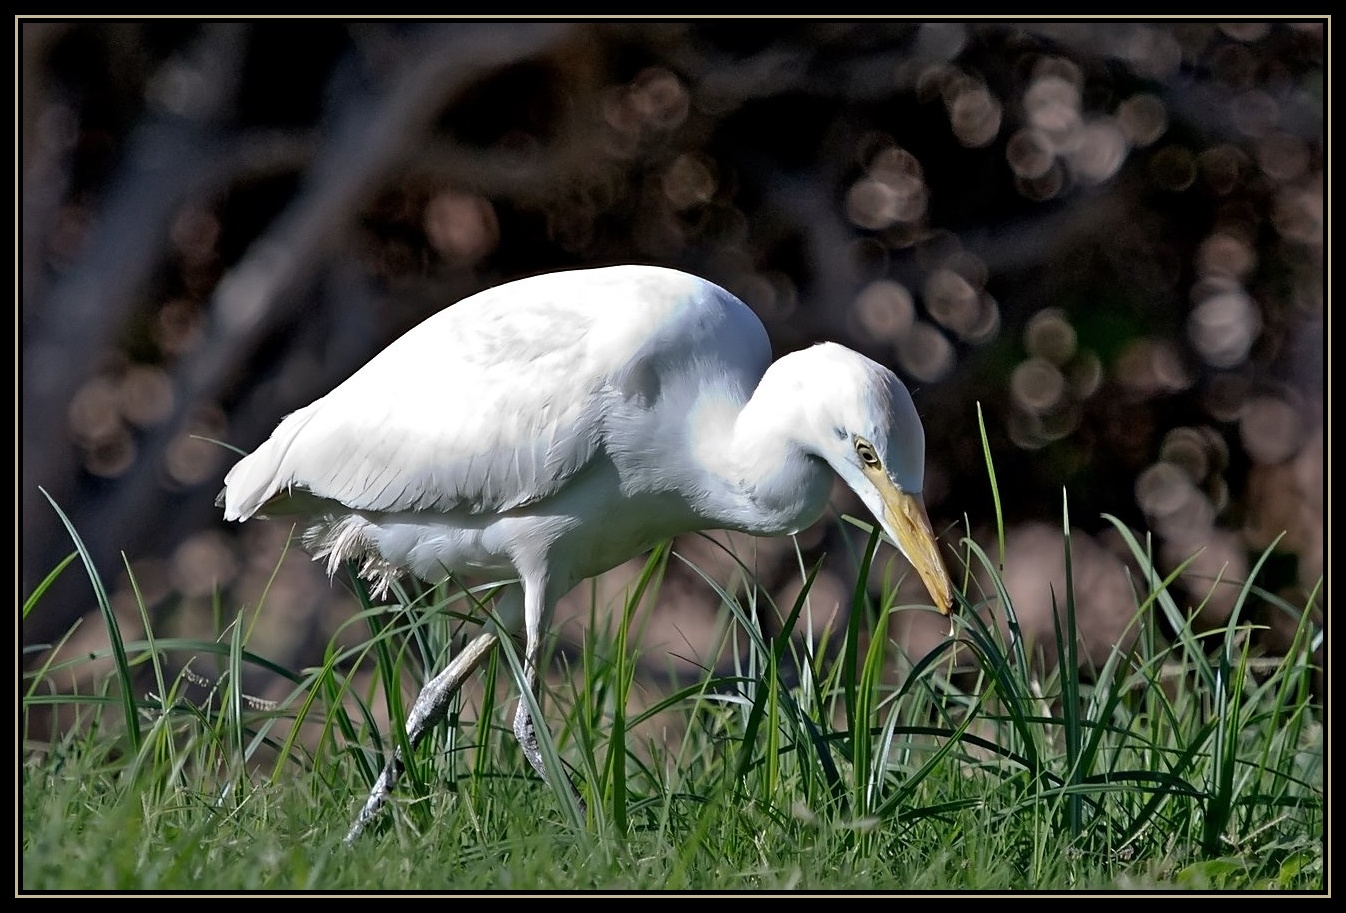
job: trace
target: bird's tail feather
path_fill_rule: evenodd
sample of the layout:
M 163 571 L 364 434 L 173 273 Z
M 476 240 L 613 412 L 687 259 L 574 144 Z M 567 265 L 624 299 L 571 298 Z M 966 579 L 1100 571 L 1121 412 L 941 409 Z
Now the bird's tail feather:
M 312 416 L 316 403 L 290 414 L 284 419 L 270 438 L 236 464 L 225 477 L 225 486 L 216 500 L 217 505 L 223 506 L 225 519 L 242 521 L 254 516 L 270 499 L 293 483 L 292 473 L 285 470 L 285 458 L 290 448 Z

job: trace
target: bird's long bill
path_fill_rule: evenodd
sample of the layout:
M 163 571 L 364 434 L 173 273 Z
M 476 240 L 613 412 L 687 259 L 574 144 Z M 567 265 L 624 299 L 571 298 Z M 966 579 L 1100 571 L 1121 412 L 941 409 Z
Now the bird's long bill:
M 915 568 L 931 596 L 935 606 L 944 614 L 949 614 L 953 603 L 953 585 L 939 553 L 938 543 L 921 497 L 901 490 L 885 478 L 877 486 L 884 505 L 884 520 L 889 532 L 897 542 L 902 551 Z

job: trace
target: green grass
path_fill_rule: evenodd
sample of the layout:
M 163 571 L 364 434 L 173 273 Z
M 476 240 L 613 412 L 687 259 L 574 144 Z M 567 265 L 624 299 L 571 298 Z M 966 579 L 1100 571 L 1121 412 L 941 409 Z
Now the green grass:
M 722 652 L 730 668 L 652 699 L 635 673 L 636 606 L 657 588 L 673 552 L 656 550 L 625 607 L 596 606 L 588 634 L 545 696 L 539 731 L 550 769 L 568 768 L 588 801 L 588 814 L 533 775 L 512 737 L 514 647 L 497 650 L 485 668 L 483 697 L 463 705 L 420 746 L 381 821 L 350 849 L 341 840 L 398 735 L 380 729 L 378 709 L 401 720 L 426 668 L 436 670 L 480 622 L 491 592 L 434 587 L 387 607 L 364 604 L 349 622 L 362 636 L 334 638 L 320 667 L 287 671 L 250 650 L 251 625 L 266 604 L 233 614 L 216 641 L 156 638 L 142 604 L 140 631 L 122 631 L 98 577 L 88 570 L 109 636 L 106 651 L 65 658 L 59 643 L 39 652 L 23 681 L 21 890 L 334 890 L 1029 889 L 1325 889 L 1323 727 L 1311 685 L 1322 634 L 1306 612 L 1257 587 L 1258 561 L 1225 628 L 1197 634 L 1173 584 L 1185 569 L 1160 577 L 1144 542 L 1113 520 L 1143 572 L 1134 584 L 1138 649 L 1113 655 L 1090 679 L 1032 668 L 1021 640 L 1007 641 L 977 609 L 989 606 L 1016 631 L 1017 620 L 995 564 L 970 538 L 962 543 L 967 580 L 990 579 L 987 593 L 967 583 L 950 640 L 897 676 L 898 649 L 888 635 L 893 612 L 920 610 L 869 599 L 866 580 L 879 540 L 871 533 L 848 621 L 817 636 L 799 631 L 815 569 L 801 567 L 802 594 L 793 605 L 774 606 L 757 586 L 718 591 L 725 610 Z M 1276 663 L 1250 655 L 1247 614 L 1255 602 L 1301 618 L 1294 646 Z M 1077 668 L 1068 520 L 1063 508 L 1067 574 L 1056 646 L 1059 670 Z M 241 683 L 251 674 L 283 678 L 290 696 L 273 704 L 250 699 Z M 111 671 L 91 694 L 57 688 L 85 663 L 109 663 Z M 216 671 L 206 695 L 185 656 Z M 965 646 L 972 666 L 951 674 L 954 641 Z M 41 610 L 42 592 L 67 561 L 26 601 L 23 614 Z M 755 620 L 764 616 L 780 634 L 768 638 Z

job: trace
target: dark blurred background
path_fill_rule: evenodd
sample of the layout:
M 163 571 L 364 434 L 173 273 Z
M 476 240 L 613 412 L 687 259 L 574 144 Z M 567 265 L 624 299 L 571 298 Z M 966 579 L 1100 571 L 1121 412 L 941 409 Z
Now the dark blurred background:
M 697 272 L 740 295 L 765 321 L 778 353 L 834 338 L 892 366 L 911 386 L 928 433 L 927 502 L 957 578 L 964 535 L 995 553 L 993 504 L 977 424 L 982 405 L 1008 531 L 1006 582 L 1030 633 L 1051 638 L 1051 588 L 1063 592 L 1062 500 L 1068 498 L 1081 625 L 1093 663 L 1133 635 L 1135 569 L 1105 512 L 1152 540 L 1163 571 L 1197 555 L 1174 594 L 1208 626 L 1224 620 L 1255 559 L 1282 533 L 1258 583 L 1300 608 L 1324 576 L 1325 260 L 1325 22 L 706 21 L 702 22 L 19 22 L 19 202 L 20 602 L 73 547 L 43 488 L 84 538 L 129 632 L 141 627 L 126 563 L 161 632 L 207 637 L 268 591 L 252 644 L 279 663 L 311 662 L 356 602 L 296 548 L 281 559 L 289 528 L 276 523 L 224 524 L 213 501 L 234 455 L 200 436 L 252 449 L 286 413 L 323 394 L 426 315 L 484 287 L 541 271 L 620 262 L 653 262 Z M 675 566 L 644 650 L 695 658 L 695 625 L 714 616 L 714 593 Z M 79 564 L 69 567 L 22 626 L 25 645 L 54 643 L 97 605 Z M 786 600 L 800 573 L 787 543 L 736 544 L 755 551 L 762 580 Z M 813 593 L 818 626 L 848 601 L 844 562 L 830 562 Z M 800 537 L 809 556 L 864 544 L 834 518 Z M 1282 648 L 1295 620 L 1255 595 L 1250 614 L 1272 628 L 1258 648 Z M 899 632 L 918 653 L 944 633 L 930 615 L 912 613 Z M 733 570 L 706 540 L 687 541 L 689 556 Z M 77 630 L 70 649 L 99 640 L 96 613 Z M 561 612 L 564 637 L 589 603 Z

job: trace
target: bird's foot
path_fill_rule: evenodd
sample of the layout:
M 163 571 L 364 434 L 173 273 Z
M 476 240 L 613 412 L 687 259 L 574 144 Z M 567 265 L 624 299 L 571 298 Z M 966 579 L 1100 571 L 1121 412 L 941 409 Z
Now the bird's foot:
M 398 748 L 393 753 L 376 782 L 364 806 L 344 839 L 344 843 L 349 846 L 353 844 L 386 803 L 397 780 L 403 769 L 401 752 Z

